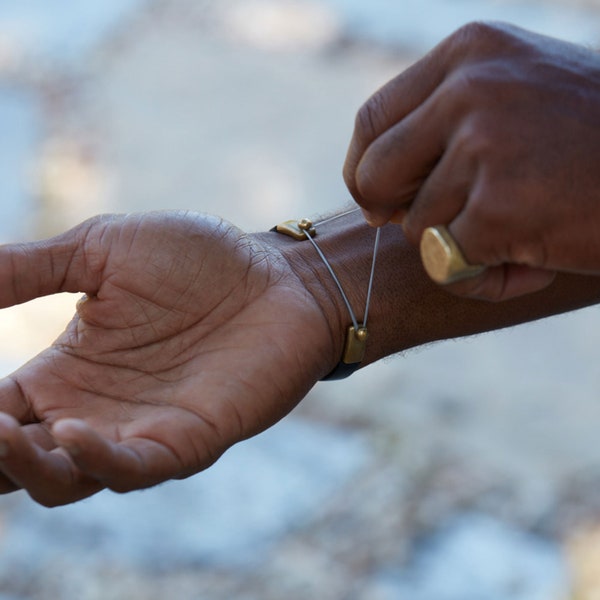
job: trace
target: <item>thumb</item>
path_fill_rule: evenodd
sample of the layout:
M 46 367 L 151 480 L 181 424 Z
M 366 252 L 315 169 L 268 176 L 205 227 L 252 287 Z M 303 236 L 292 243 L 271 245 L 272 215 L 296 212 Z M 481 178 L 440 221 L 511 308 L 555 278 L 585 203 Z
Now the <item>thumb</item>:
M 108 217 L 95 217 L 60 235 L 44 241 L 0 246 L 0 309 L 22 303 L 35 298 L 60 292 L 83 292 L 94 295 L 99 286 L 107 252 L 100 243 L 109 221 Z

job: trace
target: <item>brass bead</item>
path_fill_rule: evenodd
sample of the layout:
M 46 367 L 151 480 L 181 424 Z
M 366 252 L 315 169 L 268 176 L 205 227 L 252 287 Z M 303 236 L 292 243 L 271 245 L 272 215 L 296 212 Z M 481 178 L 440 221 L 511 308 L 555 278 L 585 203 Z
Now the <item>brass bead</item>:
M 360 363 L 364 357 L 366 346 L 366 337 L 367 329 L 363 327 L 360 327 L 356 330 L 351 324 L 348 328 L 346 338 L 344 351 L 342 357 L 342 361 L 347 364 L 351 364 Z
M 363 327 L 360 327 L 355 333 L 355 335 L 359 341 L 363 342 L 367 342 L 366 341 L 368 337 L 368 332 L 367 328 Z
M 309 230 L 313 227 L 313 224 L 311 220 L 307 218 L 303 218 L 298 222 L 298 226 L 300 230 L 308 231 Z

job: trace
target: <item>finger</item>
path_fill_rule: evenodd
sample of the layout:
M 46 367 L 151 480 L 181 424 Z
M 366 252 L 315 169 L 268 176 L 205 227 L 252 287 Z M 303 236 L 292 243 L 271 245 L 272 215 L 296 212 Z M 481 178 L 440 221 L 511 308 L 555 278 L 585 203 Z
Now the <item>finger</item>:
M 366 149 L 356 170 L 355 182 L 359 195 L 359 203 L 367 213 L 368 220 L 373 225 L 384 225 L 398 209 L 407 208 L 444 153 L 446 141 L 444 129 L 431 115 L 436 112 L 435 107 L 437 100 L 433 97 L 399 123 L 389 129 L 381 135 Z
M 48 452 L 54 450 L 57 446 L 51 433 L 45 425 L 40 423 L 36 424 L 32 424 L 21 426 L 22 431 L 28 440 L 43 450 L 48 451 Z
M 34 421 L 33 413 L 31 404 L 19 383 L 18 379 L 14 375 L 0 379 L 0 411 L 9 414 L 15 419 L 21 423 L 29 423 Z
M 486 235 L 481 235 L 481 225 L 473 221 L 466 210 L 461 212 L 448 227 L 448 231 L 460 249 L 468 264 L 483 265 L 487 267 L 481 274 L 446 286 L 448 290 L 458 295 L 472 298 L 497 302 L 514 298 L 539 291 L 549 286 L 557 275 L 555 271 L 539 267 L 537 262 L 530 264 L 516 264 L 508 253 L 498 251 L 496 242 L 487 243 L 489 239 L 495 240 L 496 236 L 486 230 Z M 511 234 L 507 232 L 509 239 Z
M 4 495 L 12 493 L 19 490 L 21 488 L 12 481 L 5 476 L 0 473 L 0 495 Z
M 357 202 L 362 205 L 363 200 L 357 180 L 357 170 L 368 147 L 380 136 L 403 120 L 431 97 L 438 88 L 455 69 L 475 56 L 483 55 L 490 50 L 488 40 L 495 37 L 504 27 L 482 23 L 471 23 L 461 28 L 445 39 L 424 57 L 385 85 L 368 99 L 358 112 L 353 133 L 345 161 L 343 173 L 347 187 Z
M 13 377 L 6 377 L 0 381 L 0 411 L 10 416 L 21 424 L 33 422 L 35 420 L 32 412 L 31 406 L 17 379 Z M 48 431 L 38 424 L 32 424 L 23 426 L 23 432 L 31 442 L 46 450 L 50 450 L 54 448 L 55 444 Z M 0 472 L 0 494 L 4 494 L 12 492 L 20 488 L 15 482 Z
M 102 489 L 101 484 L 81 474 L 67 455 L 59 451 L 47 452 L 32 442 L 25 434 L 17 421 L 8 415 L 0 415 L 0 472 L 17 487 L 25 490 L 36 501 L 45 506 L 56 506 L 72 502 L 91 495 Z
M 23 432 L 30 441 L 39 447 L 47 451 L 53 450 L 56 446 L 54 440 L 48 430 L 40 424 L 33 424 L 31 425 L 26 425 L 22 427 Z M 13 492 L 20 489 L 14 482 L 0 473 L 0 494 L 5 494 Z
M 347 187 L 358 203 L 362 204 L 362 196 L 357 185 L 356 172 L 366 150 L 379 136 L 398 123 L 424 102 L 444 79 L 447 68 L 446 60 L 447 54 L 443 52 L 444 41 L 430 53 L 390 81 L 369 98 L 357 113 L 354 130 L 345 161 L 343 173 Z
M 56 442 L 68 452 L 79 469 L 91 477 L 103 483 L 105 487 L 117 492 L 123 492 L 150 487 L 180 475 L 182 470 L 182 463 L 174 452 L 163 444 L 147 438 L 132 438 L 119 443 L 111 442 L 97 433 L 83 421 L 74 419 L 65 419 L 56 423 L 53 428 L 53 434 Z
M 0 308 L 22 303 L 37 297 L 60 292 L 82 292 L 95 293 L 98 287 L 103 264 L 102 247 L 99 243 L 109 217 L 97 217 L 86 222 L 63 234 L 49 240 L 25 244 L 15 244 L 0 246 Z
M 406 238 L 415 246 L 420 242 L 425 228 L 451 223 L 464 207 L 467 201 L 477 170 L 476 162 L 470 158 L 468 154 L 461 151 L 461 144 L 453 142 L 422 184 L 415 198 L 408 209 L 402 223 Z
M 521 265 L 507 264 L 488 268 L 480 275 L 445 286 L 447 290 L 457 295 L 474 299 L 495 302 L 508 300 L 543 290 L 551 284 L 555 278 L 556 272 L 543 269 L 537 269 Z

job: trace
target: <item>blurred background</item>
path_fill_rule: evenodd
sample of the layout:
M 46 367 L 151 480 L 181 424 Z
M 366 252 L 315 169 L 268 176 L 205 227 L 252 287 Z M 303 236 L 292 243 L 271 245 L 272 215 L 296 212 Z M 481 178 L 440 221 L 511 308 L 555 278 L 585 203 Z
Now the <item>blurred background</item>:
M 432 346 L 384 361 L 341 383 L 319 383 L 291 416 L 263 435 L 235 447 L 212 469 L 191 479 L 124 496 L 106 493 L 69 507 L 47 510 L 20 493 L 0 498 L 0 600 L 71 599 L 346 600 L 592 600 L 600 597 L 600 371 L 598 367 L 600 313 L 595 307 L 511 330 Z M 600 42 L 599 1 L 425 0 L 62 0 L 0 0 L 0 243 L 47 237 L 99 212 L 184 208 L 219 214 L 248 230 L 263 230 L 283 219 L 313 215 L 348 203 L 340 170 L 358 106 L 377 88 L 459 26 L 473 19 L 499 19 L 594 47 Z M 9 373 L 52 341 L 73 313 L 75 298 L 64 294 L 0 312 L 0 375 Z

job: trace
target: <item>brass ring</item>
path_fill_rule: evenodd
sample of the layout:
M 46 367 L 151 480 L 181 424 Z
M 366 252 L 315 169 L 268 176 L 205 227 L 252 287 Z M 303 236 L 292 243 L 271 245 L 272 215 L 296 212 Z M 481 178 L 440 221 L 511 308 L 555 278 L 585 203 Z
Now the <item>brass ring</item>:
M 441 225 L 434 227 L 429 227 L 423 233 L 420 245 L 421 260 L 427 273 L 434 282 L 444 285 L 480 275 L 485 269 L 485 265 L 472 265 L 467 262 L 460 248 L 445 226 Z

